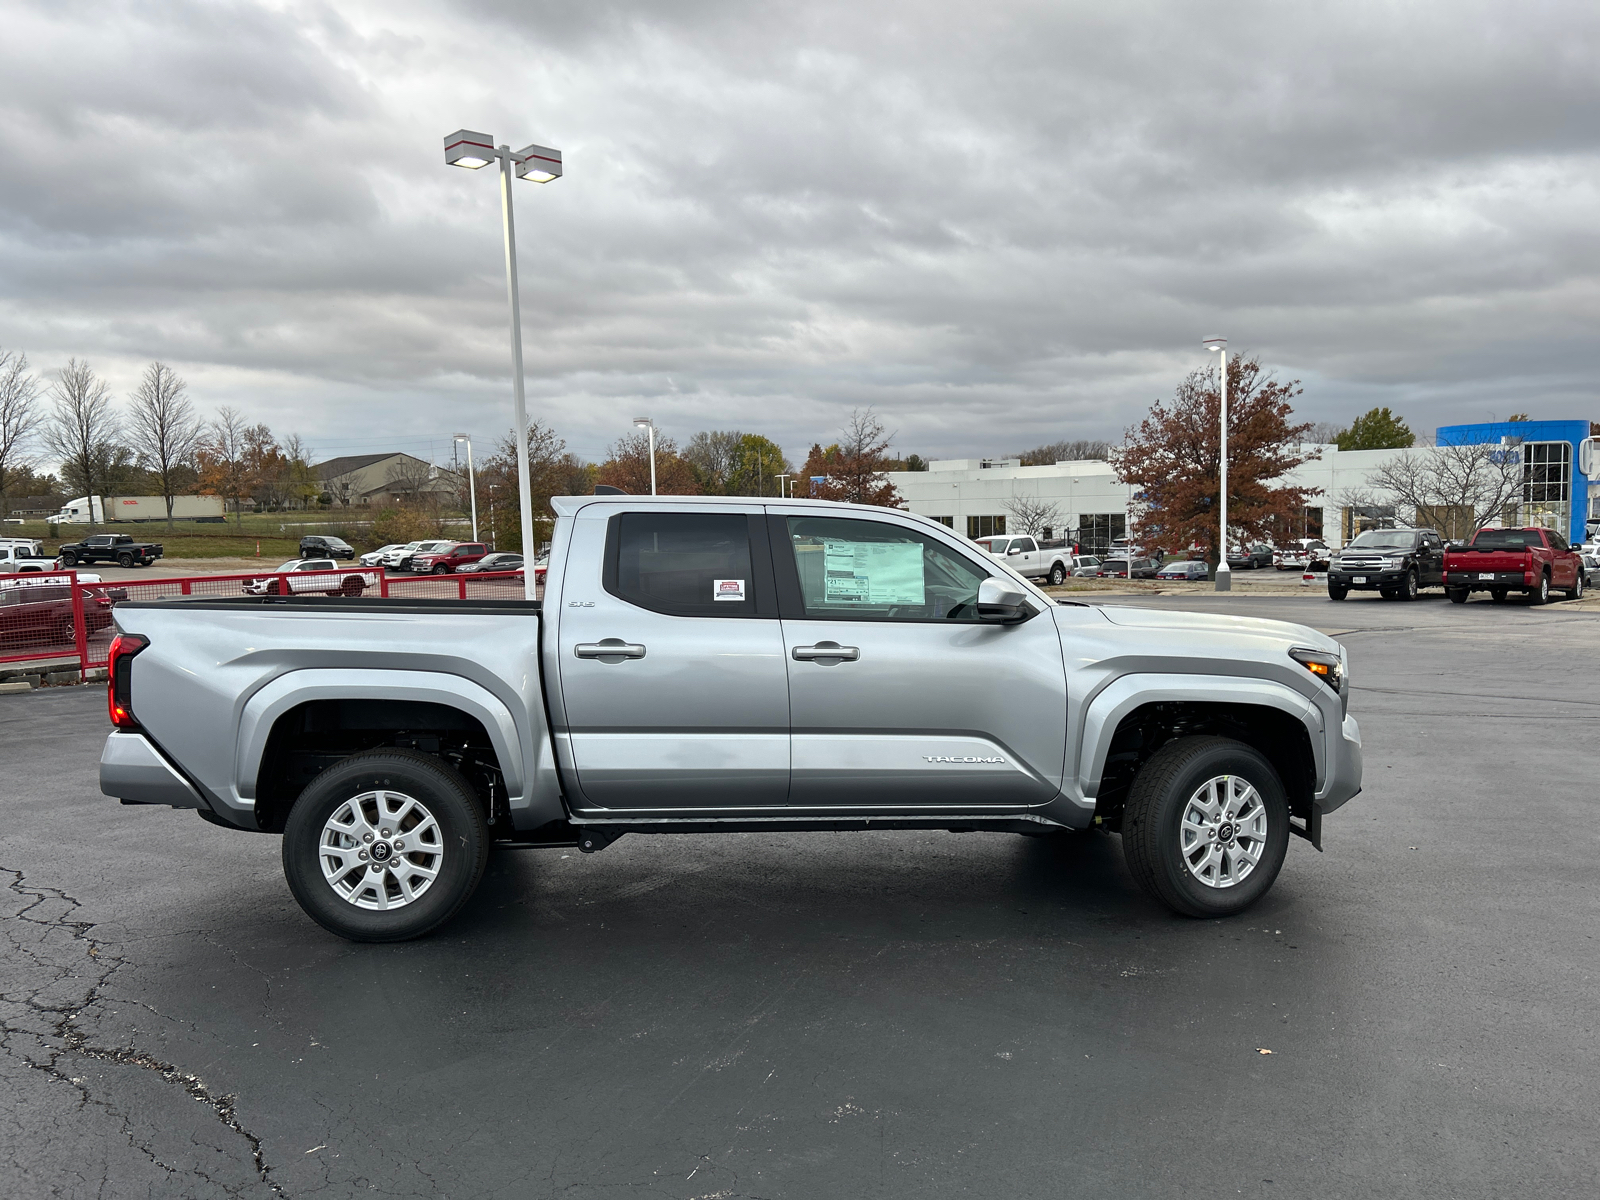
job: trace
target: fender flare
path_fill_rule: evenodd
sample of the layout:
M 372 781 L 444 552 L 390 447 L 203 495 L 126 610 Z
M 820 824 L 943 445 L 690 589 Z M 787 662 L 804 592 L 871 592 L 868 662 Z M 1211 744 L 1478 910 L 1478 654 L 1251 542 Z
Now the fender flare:
M 254 693 L 242 708 L 236 741 L 235 794 L 231 801 L 243 809 L 253 809 L 259 770 L 269 736 L 279 716 L 308 701 L 328 699 L 406 700 L 442 704 L 473 716 L 483 725 L 493 746 L 510 796 L 521 796 L 528 782 L 521 741 L 512 712 L 501 700 L 479 684 L 452 674 L 431 671 L 326 669 L 310 668 L 280 674 Z
M 1082 796 L 1091 800 L 1097 796 L 1111 742 L 1122 719 L 1145 704 L 1161 702 L 1187 702 L 1241 704 L 1276 708 L 1299 720 L 1307 730 L 1315 762 L 1315 790 L 1321 790 L 1326 771 L 1323 716 L 1311 699 L 1282 683 L 1255 678 L 1204 675 L 1135 673 L 1123 675 L 1107 684 L 1091 698 L 1084 713 L 1078 765 L 1078 783 Z

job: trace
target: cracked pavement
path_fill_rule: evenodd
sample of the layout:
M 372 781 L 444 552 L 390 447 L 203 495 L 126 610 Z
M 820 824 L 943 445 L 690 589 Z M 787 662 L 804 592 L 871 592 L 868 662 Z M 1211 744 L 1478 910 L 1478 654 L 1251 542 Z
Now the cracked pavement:
M 23 1197 L 654 1197 L 694 1200 L 794 1197 L 1589 1196 L 1600 1162 L 1592 1115 L 1600 1105 L 1600 958 L 1595 855 L 1596 706 L 1585 673 L 1600 647 L 1600 615 L 1550 609 L 1232 595 L 1106 601 L 1282 617 L 1340 633 L 1349 647 L 1367 753 L 1367 790 L 1325 823 L 1325 855 L 1296 840 L 1274 892 L 1241 919 L 1201 923 L 1171 917 L 1135 892 L 1111 835 L 1049 841 L 991 834 L 908 833 L 626 837 L 602 853 L 497 851 L 478 895 L 441 933 L 405 946 L 351 946 L 303 917 L 282 880 L 276 838 L 217 830 L 185 812 L 116 805 L 95 784 L 105 718 L 101 688 L 62 688 L 0 698 L 0 1095 L 0 1195 Z

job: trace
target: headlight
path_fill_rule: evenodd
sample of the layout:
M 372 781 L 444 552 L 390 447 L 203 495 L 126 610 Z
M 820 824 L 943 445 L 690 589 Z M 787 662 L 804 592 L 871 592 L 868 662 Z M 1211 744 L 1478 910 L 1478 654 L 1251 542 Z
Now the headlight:
M 1343 677 L 1343 664 L 1340 656 L 1336 653 L 1297 647 L 1289 651 L 1290 656 L 1332 689 L 1336 693 L 1340 693 Z

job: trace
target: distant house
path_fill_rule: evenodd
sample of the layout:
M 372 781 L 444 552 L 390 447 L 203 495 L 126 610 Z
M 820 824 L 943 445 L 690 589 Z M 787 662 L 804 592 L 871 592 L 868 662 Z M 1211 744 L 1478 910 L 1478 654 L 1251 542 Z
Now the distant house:
M 29 518 L 43 518 L 54 514 L 60 510 L 66 499 L 63 495 L 48 495 L 11 498 L 3 505 L 8 516 Z
M 405 453 L 390 453 L 338 457 L 316 465 L 314 469 L 323 489 L 335 506 L 366 506 L 392 504 L 427 493 L 450 494 L 458 490 L 461 480 L 455 473 Z

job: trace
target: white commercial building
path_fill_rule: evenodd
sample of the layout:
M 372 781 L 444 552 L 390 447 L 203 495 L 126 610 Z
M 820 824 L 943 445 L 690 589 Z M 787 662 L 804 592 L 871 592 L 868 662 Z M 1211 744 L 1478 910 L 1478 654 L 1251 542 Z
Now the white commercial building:
M 1021 496 L 1055 506 L 1059 516 L 1049 536 L 1074 538 L 1090 552 L 1104 552 L 1112 538 L 1123 536 L 1136 501 L 1135 487 L 1118 481 L 1110 463 L 1098 460 L 1065 461 L 1046 466 L 1022 466 L 1017 459 L 932 460 L 927 471 L 889 473 L 911 512 L 931 517 L 974 539 L 1007 531 L 1008 503 Z M 1343 545 L 1345 531 L 1360 522 L 1352 522 L 1341 501 L 1366 488 L 1373 469 L 1403 452 L 1398 450 L 1340 451 L 1335 445 L 1321 445 L 1321 458 L 1304 464 L 1286 475 L 1284 483 L 1317 489 L 1292 536 L 1322 536 L 1333 546 Z

